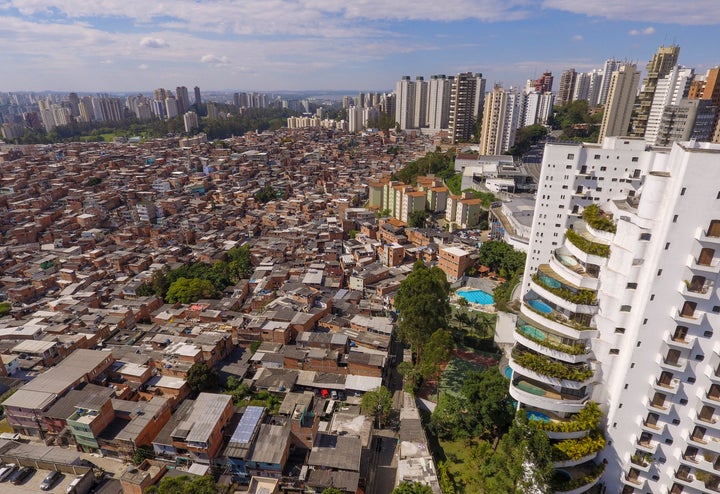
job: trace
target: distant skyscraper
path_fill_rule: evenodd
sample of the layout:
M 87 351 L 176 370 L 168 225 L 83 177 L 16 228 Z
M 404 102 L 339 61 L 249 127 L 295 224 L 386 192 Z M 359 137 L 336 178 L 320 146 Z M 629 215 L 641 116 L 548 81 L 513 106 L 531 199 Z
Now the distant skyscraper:
M 606 60 L 602 70 L 602 78 L 601 85 L 597 100 L 597 105 L 602 106 L 606 103 L 611 81 L 612 79 L 612 75 L 617 69 L 619 65 L 615 59 L 611 58 Z
M 72 92 L 68 94 L 68 99 L 70 104 L 71 116 L 76 117 L 78 117 L 80 113 L 79 110 L 79 103 L 80 101 L 78 96 L 77 93 Z
M 174 96 L 170 95 L 165 100 L 166 115 L 168 119 L 176 118 L 179 114 L 178 102 Z
M 413 127 L 413 122 L 415 98 L 415 83 L 411 80 L 409 76 L 404 76 L 396 83 L 395 96 L 396 100 L 395 109 L 395 118 L 396 122 L 402 130 L 408 129 Z
M 191 111 L 184 114 L 183 117 L 185 130 L 188 134 L 194 129 L 198 128 L 199 124 L 198 117 L 196 113 Z
M 195 105 L 200 105 L 201 103 L 201 97 L 200 88 L 197 86 L 195 86 L 194 89 L 194 95 Z
M 646 129 L 644 137 L 646 143 L 651 145 L 655 144 L 660 127 L 661 121 L 665 108 L 670 105 L 677 105 L 687 94 L 689 86 L 694 76 L 694 69 L 675 66 L 671 70 L 665 77 L 660 78 L 657 82 L 656 88 L 646 125 Z M 690 132 L 688 132 L 688 136 L 682 140 L 689 138 Z
M 544 72 L 541 77 L 532 81 L 532 85 L 537 93 L 541 93 L 552 92 L 553 78 L 552 72 Z
M 575 69 L 569 69 L 562 73 L 559 84 L 559 87 L 556 102 L 559 106 L 564 106 L 572 101 L 574 86 L 576 74 Z
M 646 142 L 659 146 L 672 146 L 673 143 L 691 140 L 707 142 L 712 139 L 712 126 L 717 110 L 710 101 L 697 99 L 684 99 L 676 104 L 665 106 L 660 121 L 654 142 L 647 141 L 648 132 L 646 132 Z
M 427 127 L 428 95 L 428 83 L 422 76 L 417 76 L 415 82 L 415 98 L 413 116 L 413 127 L 416 128 Z
M 357 132 L 363 129 L 363 109 L 359 106 L 351 106 L 347 111 L 348 130 L 351 132 Z
M 448 78 L 444 75 L 432 75 L 429 84 L 429 94 L 428 99 L 429 103 L 428 116 L 428 124 L 431 129 L 444 129 L 448 128 L 453 77 Z
M 485 79 L 482 78 L 482 74 L 475 74 L 468 72 L 459 74 L 455 77 L 451 91 L 451 100 L 449 122 L 449 129 L 453 143 L 466 142 L 472 137 L 475 126 L 475 122 L 481 111 L 484 103 L 485 93 Z
M 599 135 L 599 143 L 602 144 L 604 137 L 615 136 L 623 136 L 627 135 L 631 116 L 640 76 L 639 72 L 634 64 L 623 64 L 613 74 L 611 80 Z
M 190 104 L 188 91 L 187 87 L 183 86 L 177 86 L 176 89 L 176 100 L 178 108 L 178 114 L 183 114 L 189 110 Z
M 679 45 L 672 45 L 670 46 L 661 46 L 653 57 L 646 66 L 646 74 L 638 100 L 639 104 L 635 117 L 632 122 L 632 126 L 631 135 L 637 137 L 644 137 L 652 103 L 658 80 L 666 76 L 677 63 L 680 49 Z
M 576 73 L 575 80 L 573 90 L 572 101 L 585 100 L 589 102 L 590 84 L 590 77 L 588 73 Z
M 599 105 L 599 99 L 600 93 L 602 86 L 602 80 L 603 78 L 601 70 L 596 69 L 586 74 L 589 80 L 588 97 L 588 102 L 591 107 L 595 107 Z
M 518 124 L 520 109 L 520 101 L 519 94 L 514 89 L 506 90 L 501 85 L 496 85 L 486 96 L 483 109 L 483 115 L 479 146 L 479 155 L 497 155 L 501 154 L 514 144 L 515 132 Z
M 525 127 L 536 124 L 540 124 L 545 125 L 553 110 L 554 94 L 550 92 L 541 93 L 533 89 L 523 93 L 521 105 L 522 109 L 521 114 L 521 119 L 519 123 L 519 127 Z

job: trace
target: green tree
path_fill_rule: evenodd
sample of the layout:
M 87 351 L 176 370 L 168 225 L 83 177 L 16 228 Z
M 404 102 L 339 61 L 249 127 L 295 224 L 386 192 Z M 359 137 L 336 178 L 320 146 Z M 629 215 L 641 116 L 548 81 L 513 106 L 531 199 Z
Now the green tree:
M 412 271 L 401 283 L 395 297 L 394 306 L 399 311 L 398 328 L 398 336 L 401 341 L 409 344 L 417 357 L 417 361 L 421 362 L 423 347 L 433 333 L 439 329 L 448 327 L 448 321 L 451 311 L 449 300 L 450 287 L 445 274 L 437 265 L 429 269 L 422 261 L 416 261 Z
M 437 329 L 430 337 L 426 344 L 421 365 L 421 371 L 424 378 L 431 378 L 429 377 L 439 378 L 438 374 L 440 373 L 441 365 L 449 361 L 453 354 L 455 343 L 451 332 L 444 329 Z
M 392 395 L 386 387 L 382 386 L 367 392 L 362 396 L 361 403 L 361 408 L 364 413 L 374 416 L 382 427 L 392 411 L 393 399 Z
M 228 260 L 228 266 L 230 273 L 230 278 L 235 284 L 241 279 L 246 279 L 252 274 L 253 270 L 250 245 L 245 245 L 232 248 L 227 252 Z
M 210 367 L 204 362 L 197 362 L 190 367 L 187 373 L 186 381 L 191 390 L 197 392 L 217 390 L 220 386 L 220 377 L 218 373 L 215 369 Z
M 273 187 L 270 184 L 266 185 L 259 191 L 253 196 L 257 201 L 261 203 L 265 203 L 273 200 L 277 198 L 277 193 Z
M 547 128 L 540 124 L 535 124 L 530 126 L 524 127 L 517 130 L 515 142 L 513 146 L 508 150 L 507 154 L 509 154 L 516 158 L 520 158 L 529 151 L 532 146 L 547 136 Z
M 425 221 L 429 216 L 429 212 L 425 210 L 418 210 L 411 212 L 408 216 L 408 223 L 410 227 L 421 228 L 425 226 Z
M 8 302 L 0 302 L 0 317 L 10 313 L 12 306 L 12 304 Z
M 474 422 L 474 434 L 478 436 L 494 436 L 509 426 L 512 420 L 514 408 L 508 392 L 508 384 L 497 367 L 492 367 L 480 372 L 475 372 L 467 376 L 462 388 L 462 394 L 466 401 L 468 414 Z
M 478 259 L 481 264 L 488 266 L 494 271 L 506 278 L 521 272 L 524 268 L 526 256 L 523 252 L 515 250 L 512 246 L 504 242 L 496 241 L 489 241 L 483 243 L 478 252 Z
M 528 492 L 547 494 L 551 493 L 550 482 L 553 474 L 552 457 L 552 451 L 547 435 L 528 425 L 524 411 L 519 411 L 509 431 L 501 439 L 494 453 L 488 448 L 478 452 L 480 466 L 478 470 L 478 474 L 484 494 L 524 494 Z
M 184 475 L 177 477 L 171 477 L 167 476 L 163 478 L 156 486 L 152 486 L 144 491 L 147 494 L 217 494 L 219 491 L 217 484 L 211 476 L 193 477 Z
M 135 451 L 133 455 L 133 462 L 135 465 L 139 465 L 146 459 L 150 459 L 154 458 L 154 451 L 152 447 L 147 445 L 139 445 Z
M 429 485 L 422 484 L 418 482 L 414 482 L 404 481 L 397 486 L 392 492 L 391 494 L 432 494 L 432 490 Z
M 212 282 L 208 280 L 197 278 L 185 278 L 181 277 L 171 284 L 166 294 L 166 301 L 170 303 L 180 302 L 185 304 L 195 302 L 202 298 L 216 298 L 218 294 L 216 289 Z
M 328 487 L 324 489 L 321 494 L 344 494 L 344 491 L 334 487 Z

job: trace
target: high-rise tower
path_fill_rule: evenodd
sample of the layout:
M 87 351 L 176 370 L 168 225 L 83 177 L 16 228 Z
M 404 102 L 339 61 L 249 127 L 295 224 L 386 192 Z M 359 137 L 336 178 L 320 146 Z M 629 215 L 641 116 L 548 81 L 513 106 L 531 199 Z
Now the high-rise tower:
M 395 95 L 396 99 L 395 114 L 395 119 L 401 130 L 413 128 L 413 123 L 415 99 L 415 83 L 411 80 L 409 76 L 403 76 L 401 80 L 396 83 Z
M 707 143 L 675 143 L 671 150 L 650 150 L 642 139 L 616 137 L 607 139 L 601 144 L 548 144 L 545 150 L 522 289 L 522 302 L 515 332 L 516 343 L 510 358 L 510 394 L 538 428 L 546 431 L 554 447 L 554 464 L 569 479 L 555 491 L 581 493 L 602 481 L 605 492 L 628 494 L 718 492 L 720 481 L 717 467 L 720 455 L 720 352 L 715 334 L 720 328 L 720 301 L 717 288 L 720 281 L 720 212 L 717 203 L 720 193 L 719 146 Z
M 604 137 L 628 135 L 627 134 L 640 75 L 634 64 L 622 64 L 612 75 L 607 99 L 604 110 L 602 122 L 599 135 L 599 142 L 603 141 Z
M 475 74 L 469 72 L 457 74 L 454 80 L 451 92 L 451 98 L 449 124 L 450 133 L 453 143 L 468 141 L 472 137 L 476 119 L 481 113 L 484 104 L 485 86 L 485 80 L 481 74 Z
M 652 103 L 658 80 L 666 76 L 677 63 L 680 49 L 679 45 L 673 45 L 669 46 L 661 46 L 646 66 L 646 74 L 638 100 L 639 104 L 635 118 L 633 118 L 631 136 L 643 137 L 645 133 Z

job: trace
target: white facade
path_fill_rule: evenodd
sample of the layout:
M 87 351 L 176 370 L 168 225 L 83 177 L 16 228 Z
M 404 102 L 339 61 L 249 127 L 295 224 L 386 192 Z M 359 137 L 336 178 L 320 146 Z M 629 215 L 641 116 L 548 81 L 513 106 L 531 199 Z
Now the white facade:
M 720 331 L 720 304 L 717 285 L 720 264 L 720 145 L 701 143 L 677 143 L 670 149 L 646 150 L 643 139 L 607 138 L 603 145 L 548 145 L 545 152 L 522 291 L 523 299 L 511 364 L 513 372 L 510 392 L 523 408 L 548 415 L 552 419 L 567 420 L 593 400 L 599 404 L 604 416 L 600 422 L 607 444 L 577 461 L 556 462 L 556 466 L 571 470 L 580 462 L 585 469 L 605 463 L 602 479 L 607 493 L 678 493 L 717 492 L 720 479 L 714 466 L 720 454 L 720 348 L 714 331 Z M 609 221 L 602 225 L 582 216 L 582 210 L 595 203 Z M 573 370 L 575 374 L 561 379 L 547 371 L 547 363 Z M 552 442 L 569 439 L 568 433 L 548 432 Z M 546 363 L 539 369 L 526 358 L 529 352 Z M 574 437 L 593 432 L 577 431 Z M 574 492 L 585 492 L 591 483 Z M 582 288 L 586 297 L 576 297 Z
M 409 129 L 413 127 L 413 121 L 415 98 L 415 83 L 411 81 L 409 76 L 403 76 L 401 80 L 396 83 L 395 95 L 396 99 L 395 114 L 395 120 L 402 130 Z
M 694 69 L 675 66 L 668 75 L 658 80 L 649 114 L 645 132 L 645 142 L 651 145 L 655 145 L 660 128 L 663 113 L 667 105 L 678 105 L 683 97 L 687 94 L 689 86 L 693 79 L 694 75 Z
M 428 110 L 428 124 L 430 129 L 437 130 L 448 128 L 451 96 L 451 92 L 453 81 L 453 77 L 448 78 L 444 75 L 433 75 L 429 81 Z
M 626 64 L 619 67 L 617 71 L 613 72 L 599 135 L 599 142 L 602 142 L 605 137 L 627 135 L 634 102 L 636 97 L 640 74 L 637 70 L 636 66 L 632 64 Z

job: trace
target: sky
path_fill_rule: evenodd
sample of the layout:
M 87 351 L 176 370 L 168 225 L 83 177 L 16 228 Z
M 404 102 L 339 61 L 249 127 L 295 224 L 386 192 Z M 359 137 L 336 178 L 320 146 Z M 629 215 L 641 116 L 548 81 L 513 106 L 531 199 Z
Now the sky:
M 521 85 L 551 69 L 557 90 L 560 73 L 570 67 L 582 72 L 597 68 L 609 57 L 636 62 L 641 69 L 660 45 L 680 44 L 680 63 L 704 74 L 709 67 L 719 65 L 720 0 L 374 0 L 124 0 L 0 0 L 0 91 L 39 91 L 126 92 L 197 85 L 203 90 L 277 91 L 334 90 L 390 91 L 402 76 L 482 72 L 490 84 Z

